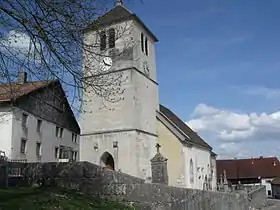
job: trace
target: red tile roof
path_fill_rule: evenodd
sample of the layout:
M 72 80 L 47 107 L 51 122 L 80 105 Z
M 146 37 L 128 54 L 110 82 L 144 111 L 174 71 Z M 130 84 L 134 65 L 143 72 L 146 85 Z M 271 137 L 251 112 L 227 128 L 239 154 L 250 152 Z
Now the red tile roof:
M 26 82 L 22 84 L 20 83 L 10 83 L 0 84 L 0 102 L 10 101 L 19 97 L 27 94 L 37 89 L 45 87 L 51 83 L 55 82 L 53 81 L 33 81 L 31 82 Z
M 228 179 L 237 179 L 256 178 L 260 177 L 265 178 L 271 178 L 275 177 L 280 176 L 280 164 L 279 160 L 275 157 L 271 157 L 265 158 L 261 157 L 259 158 L 241 159 L 221 160 L 217 160 L 217 176 L 219 177 L 224 171 L 225 170 L 226 171 L 226 175 Z

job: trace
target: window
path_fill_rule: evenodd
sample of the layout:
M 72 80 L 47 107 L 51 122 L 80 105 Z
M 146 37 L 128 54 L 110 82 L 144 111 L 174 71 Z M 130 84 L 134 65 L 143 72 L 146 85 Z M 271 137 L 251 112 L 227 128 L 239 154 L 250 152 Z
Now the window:
M 268 196 L 271 196 L 272 194 L 271 190 L 268 190 Z
M 37 156 L 41 156 L 41 144 L 42 143 L 38 142 L 36 144 L 36 154 Z
M 77 143 L 77 134 L 73 133 L 72 134 L 72 142 Z
M 59 135 L 59 131 L 60 129 L 57 125 L 56 128 L 56 137 L 60 136 Z
M 146 36 L 145 41 L 145 52 L 148 57 L 148 40 Z
M 22 115 L 22 126 L 25 127 L 26 127 L 27 123 L 27 121 L 28 115 L 24 113 Z
M 23 154 L 27 153 L 26 152 L 26 147 L 27 139 L 21 139 L 21 143 L 20 152 Z
M 144 36 L 142 32 L 141 34 L 141 47 L 143 53 L 144 51 Z
M 113 28 L 109 29 L 109 48 L 114 48 L 115 46 L 115 38 L 116 40 L 115 34 L 115 30 L 116 29 Z
M 59 147 L 59 159 L 63 159 L 63 147 Z
M 190 183 L 194 183 L 194 171 L 193 162 L 191 158 L 190 163 Z
M 37 123 L 37 131 L 40 132 L 41 130 L 42 120 L 39 120 L 38 118 Z
M 63 137 L 63 133 L 64 129 L 62 128 L 60 128 L 60 132 L 59 137 L 62 138 Z
M 100 49 L 101 51 L 106 49 L 106 35 L 105 31 L 102 31 L 100 34 Z
M 54 155 L 57 160 L 58 156 L 59 148 L 57 147 L 55 147 L 55 151 Z
M 62 138 L 63 137 L 63 133 L 64 129 L 58 126 L 56 126 L 56 137 Z
M 73 153 L 73 160 L 77 160 L 77 153 L 79 152 L 75 151 Z

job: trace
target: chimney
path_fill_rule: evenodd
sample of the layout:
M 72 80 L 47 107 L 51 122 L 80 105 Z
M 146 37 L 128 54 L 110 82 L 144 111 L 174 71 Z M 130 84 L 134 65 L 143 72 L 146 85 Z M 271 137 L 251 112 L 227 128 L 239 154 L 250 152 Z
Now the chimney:
M 27 72 L 19 72 L 18 75 L 18 82 L 19 84 L 23 84 L 27 82 Z

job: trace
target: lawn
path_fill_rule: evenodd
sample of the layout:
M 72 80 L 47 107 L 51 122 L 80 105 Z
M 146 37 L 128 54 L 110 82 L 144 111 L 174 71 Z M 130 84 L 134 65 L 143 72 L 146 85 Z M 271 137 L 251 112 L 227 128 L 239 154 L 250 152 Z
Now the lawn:
M 89 196 L 84 195 L 74 192 L 67 191 L 60 189 L 51 189 L 29 188 L 17 188 L 19 189 L 0 190 L 0 210 L 37 210 L 45 209 L 46 210 L 58 210 L 62 209 L 67 210 L 98 210 L 96 209 L 105 210 L 133 210 L 134 208 L 127 207 L 119 203 L 110 201 L 105 201 Z

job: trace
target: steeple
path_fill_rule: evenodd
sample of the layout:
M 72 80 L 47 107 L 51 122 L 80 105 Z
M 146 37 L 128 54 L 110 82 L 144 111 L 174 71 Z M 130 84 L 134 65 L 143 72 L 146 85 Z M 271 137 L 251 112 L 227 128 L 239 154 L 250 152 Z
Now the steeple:
M 120 6 L 123 5 L 123 1 L 121 0 L 116 0 L 116 6 Z

